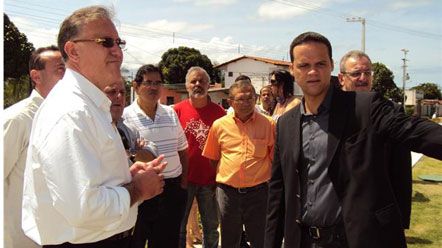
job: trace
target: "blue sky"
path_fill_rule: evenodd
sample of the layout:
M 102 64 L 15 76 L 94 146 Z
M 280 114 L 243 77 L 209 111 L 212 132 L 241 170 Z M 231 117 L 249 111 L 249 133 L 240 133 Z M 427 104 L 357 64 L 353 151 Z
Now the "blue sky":
M 4 11 L 36 47 L 55 44 L 59 26 L 63 19 L 76 9 L 90 5 L 97 4 L 112 6 L 116 14 L 116 24 L 122 38 L 128 41 L 124 54 L 124 67 L 133 70 L 146 63 L 158 63 L 162 54 L 170 48 L 181 46 L 195 47 L 217 64 L 244 55 L 258 56 L 289 61 L 288 47 L 295 36 L 306 31 L 316 31 L 326 36 L 332 42 L 335 65 L 334 75 L 338 73 L 339 60 L 346 51 L 361 48 L 361 34 L 362 26 L 360 22 L 347 22 L 346 18 L 361 17 L 366 19 L 366 51 L 374 62 L 381 62 L 388 66 L 394 73 L 396 84 L 402 88 L 402 59 L 404 54 L 400 49 L 407 48 L 408 70 L 410 79 L 407 83 L 406 88 L 425 82 L 437 83 L 442 89 L 442 0 L 380 0 L 366 1 L 344 0 L 285 0 L 263 1 L 241 0 L 175 0 L 161 1 L 75 0 L 42 0 L 38 1 L 22 0 L 6 0 L 3 4 Z

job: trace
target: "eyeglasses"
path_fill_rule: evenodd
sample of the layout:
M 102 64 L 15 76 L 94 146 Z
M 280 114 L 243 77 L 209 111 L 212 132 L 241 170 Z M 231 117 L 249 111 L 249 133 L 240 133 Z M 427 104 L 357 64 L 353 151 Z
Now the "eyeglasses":
M 249 103 L 253 101 L 255 101 L 255 97 L 252 96 L 252 97 L 241 99 L 231 99 L 234 101 L 241 104 L 245 103 Z
M 369 70 L 365 71 L 360 72 L 362 71 L 348 72 L 344 72 L 342 73 L 348 75 L 353 78 L 358 78 L 363 74 L 365 75 L 363 76 L 370 77 L 368 76 L 373 76 L 373 71 Z
M 72 42 L 76 43 L 77 42 L 94 42 L 103 46 L 103 47 L 110 48 L 111 48 L 116 44 L 118 45 L 120 49 L 124 49 L 125 45 L 126 45 L 126 41 L 119 38 L 115 39 L 108 37 L 104 38 L 86 39 L 73 40 Z
M 270 84 L 275 86 L 278 85 L 278 81 L 274 79 L 271 79 L 270 82 Z
M 143 81 L 139 83 L 142 84 L 144 86 L 161 86 L 162 84 L 162 82 L 160 81 Z

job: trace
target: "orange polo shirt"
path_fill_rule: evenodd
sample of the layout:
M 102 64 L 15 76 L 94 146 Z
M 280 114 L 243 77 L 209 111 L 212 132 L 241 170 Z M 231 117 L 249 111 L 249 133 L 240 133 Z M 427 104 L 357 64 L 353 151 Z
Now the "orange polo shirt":
M 216 177 L 216 182 L 226 184 L 236 188 L 251 187 L 270 180 L 271 167 L 273 156 L 273 150 L 275 135 L 275 125 L 273 120 L 255 111 L 249 120 L 244 123 L 231 113 L 215 121 L 210 129 L 202 155 L 212 160 L 219 160 Z

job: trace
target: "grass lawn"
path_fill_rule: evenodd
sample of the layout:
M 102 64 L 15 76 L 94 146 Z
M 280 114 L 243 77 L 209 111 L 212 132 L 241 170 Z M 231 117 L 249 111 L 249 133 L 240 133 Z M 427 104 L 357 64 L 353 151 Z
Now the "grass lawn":
M 442 175 L 442 161 L 437 160 L 423 156 L 413 169 L 413 188 L 412 209 L 410 229 L 406 232 L 408 247 L 413 248 L 421 247 L 424 248 L 438 248 L 442 247 L 442 183 L 429 182 L 423 181 L 417 177 L 420 175 Z

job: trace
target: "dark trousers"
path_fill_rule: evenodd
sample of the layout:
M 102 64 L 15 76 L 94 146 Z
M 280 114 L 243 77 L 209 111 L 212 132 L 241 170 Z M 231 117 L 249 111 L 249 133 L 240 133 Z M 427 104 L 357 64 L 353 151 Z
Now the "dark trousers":
M 266 183 L 257 186 L 249 190 L 240 190 L 220 183 L 217 187 L 217 199 L 219 206 L 221 218 L 220 217 L 221 227 L 221 244 L 223 248 L 240 248 L 240 243 L 242 230 L 244 225 L 246 234 L 253 248 L 263 248 L 266 215 L 268 188 Z
M 65 243 L 57 245 L 43 245 L 43 248 L 129 248 L 130 246 L 131 236 L 120 239 L 107 239 L 105 240 L 92 243 L 77 244 Z
M 187 194 L 186 190 L 181 188 L 180 183 L 180 177 L 165 180 L 165 185 L 163 193 L 152 199 L 143 202 L 138 209 L 138 216 L 134 232 L 132 239 L 131 248 L 145 248 L 146 240 L 147 240 L 149 248 L 177 248 L 179 243 L 180 225 L 184 215 Z

